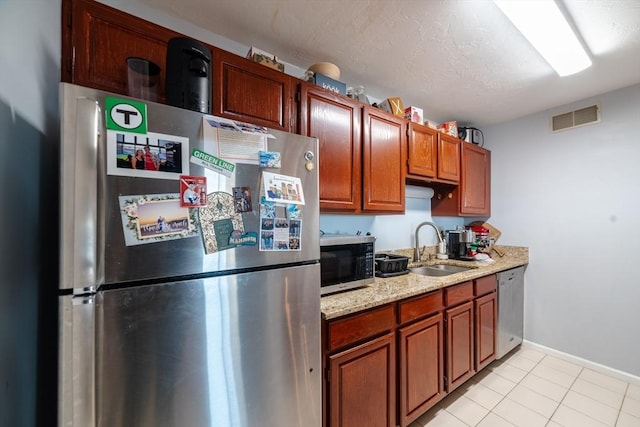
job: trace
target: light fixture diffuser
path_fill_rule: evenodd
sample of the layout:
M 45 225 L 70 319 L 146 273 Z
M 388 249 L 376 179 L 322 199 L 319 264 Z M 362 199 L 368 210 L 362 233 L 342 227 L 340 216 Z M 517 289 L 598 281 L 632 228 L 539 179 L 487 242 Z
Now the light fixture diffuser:
M 518 29 L 560 76 L 568 76 L 588 68 L 592 63 L 583 47 L 554 0 L 493 0 L 496 4 Z

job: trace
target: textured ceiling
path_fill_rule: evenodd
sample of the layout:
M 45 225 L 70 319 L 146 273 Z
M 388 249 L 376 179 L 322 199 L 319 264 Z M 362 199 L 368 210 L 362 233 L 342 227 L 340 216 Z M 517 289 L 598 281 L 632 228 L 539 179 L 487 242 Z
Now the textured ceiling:
M 594 62 L 592 67 L 573 76 L 559 77 L 506 19 L 491 0 L 183 0 L 139 0 L 140 2 L 242 44 L 269 51 L 288 63 L 304 68 L 315 62 L 328 61 L 337 64 L 342 71 L 341 80 L 350 85 L 363 85 L 368 93 L 377 98 L 400 96 L 406 106 L 413 105 L 425 109 L 425 118 L 438 122 L 450 120 L 478 126 L 505 121 L 631 85 L 640 82 L 640 0 L 564 0 L 561 6 L 580 34 Z

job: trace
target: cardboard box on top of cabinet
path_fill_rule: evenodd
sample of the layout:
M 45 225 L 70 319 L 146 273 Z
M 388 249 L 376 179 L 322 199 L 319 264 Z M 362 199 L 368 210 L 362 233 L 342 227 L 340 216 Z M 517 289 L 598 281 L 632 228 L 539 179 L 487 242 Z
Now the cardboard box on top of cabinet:
M 329 90 L 339 94 L 346 95 L 346 84 L 337 80 L 331 78 L 321 73 L 314 73 L 313 77 L 315 84 Z
M 386 99 L 378 104 L 378 108 L 390 113 L 398 117 L 404 118 L 405 114 L 405 109 L 401 98 L 397 97 L 392 97 Z
M 253 61 L 282 72 L 284 72 L 284 63 L 279 62 L 276 56 L 264 51 L 254 47 L 251 47 L 247 55 L 247 58 L 253 60 Z
M 445 122 L 440 124 L 437 126 L 438 130 L 442 131 L 447 134 L 454 137 L 458 137 L 458 132 L 457 121 L 448 121 L 450 122 Z
M 405 119 L 409 119 L 412 122 L 416 123 L 423 124 L 423 110 L 420 108 L 410 106 L 405 109 Z

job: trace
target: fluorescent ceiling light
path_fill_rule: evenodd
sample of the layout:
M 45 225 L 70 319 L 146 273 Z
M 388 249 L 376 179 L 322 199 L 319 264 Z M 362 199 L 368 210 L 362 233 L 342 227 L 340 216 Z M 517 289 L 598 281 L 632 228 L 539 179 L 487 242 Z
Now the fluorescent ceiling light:
M 561 76 L 571 75 L 583 70 L 591 65 L 591 61 L 584 49 L 560 10 L 553 0 L 493 0 L 496 4 L 526 38 L 555 70 Z

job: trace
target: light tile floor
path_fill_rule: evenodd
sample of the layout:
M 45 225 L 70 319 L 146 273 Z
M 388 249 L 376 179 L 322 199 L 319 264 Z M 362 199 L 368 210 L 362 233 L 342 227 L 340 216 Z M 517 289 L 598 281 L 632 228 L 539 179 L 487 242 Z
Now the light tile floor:
M 410 427 L 560 427 L 640 427 L 640 385 L 623 381 L 530 348 L 521 347 L 499 361 L 495 362 L 461 386 L 425 414 L 412 423 Z

